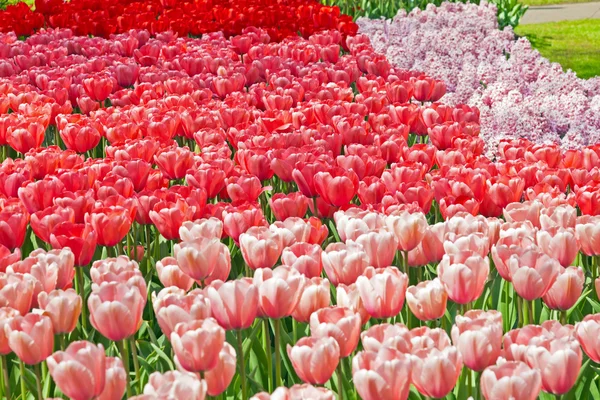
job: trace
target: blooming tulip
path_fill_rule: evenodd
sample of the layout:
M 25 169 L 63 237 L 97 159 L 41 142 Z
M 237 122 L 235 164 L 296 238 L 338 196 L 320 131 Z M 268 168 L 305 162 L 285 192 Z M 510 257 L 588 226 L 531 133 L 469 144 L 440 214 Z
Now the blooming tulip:
M 301 243 L 295 243 L 291 246 L 283 249 L 281 256 L 282 265 L 287 265 L 297 270 L 308 278 L 318 277 L 321 275 L 322 267 L 321 254 L 322 256 L 322 250 L 321 246 L 317 244 Z
M 489 272 L 489 259 L 470 252 L 461 252 L 454 255 L 445 255 L 438 266 L 438 275 L 447 292 L 450 299 L 459 304 L 466 304 L 476 299 L 482 294 Z
M 600 363 L 600 314 L 586 315 L 582 321 L 576 324 L 575 329 L 575 336 L 581 345 L 586 355 L 596 363 Z
M 24 316 L 15 316 L 9 323 L 4 326 L 10 349 L 15 353 L 20 360 L 29 365 L 34 365 L 43 361 L 52 354 L 54 343 L 54 337 L 51 319 L 46 316 L 34 313 L 30 313 Z
M 231 260 L 229 250 L 219 239 L 215 238 L 209 239 L 201 238 L 191 242 L 182 242 L 174 245 L 174 256 L 180 269 L 187 275 L 197 281 L 202 282 L 212 274 L 216 270 L 230 270 Z
M 239 239 L 240 247 L 244 260 L 249 267 L 254 270 L 262 268 L 272 268 L 276 263 L 280 256 L 283 249 L 282 239 L 279 233 L 273 231 L 266 227 L 252 227 L 244 233 L 240 235 Z
M 207 392 L 207 385 L 205 381 L 199 379 L 192 374 L 175 371 L 168 371 L 164 373 L 155 372 L 150 375 L 148 383 L 145 385 L 143 393 L 149 397 L 139 396 L 140 398 L 145 399 L 184 398 L 191 400 L 204 400 Z
M 208 288 L 207 292 L 209 297 L 213 315 L 220 325 L 229 330 L 233 329 L 237 330 L 249 328 L 252 324 L 257 316 L 259 304 L 259 291 L 250 278 L 244 278 L 227 282 L 217 281 L 213 282 Z
M 236 371 L 236 354 L 235 350 L 232 346 L 225 342 L 222 349 L 219 354 L 219 358 L 216 367 L 210 370 L 205 373 L 205 378 L 207 385 L 207 394 L 211 396 L 217 396 L 224 392 L 232 381 Z
M 156 269 L 158 278 L 164 287 L 174 286 L 187 291 L 193 286 L 194 280 L 183 272 L 179 267 L 175 258 L 171 257 L 166 257 L 161 260 L 156 262 Z
M 533 400 L 537 399 L 541 388 L 541 375 L 538 370 L 529 368 L 525 363 L 517 361 L 515 362 L 507 362 L 489 367 L 483 371 L 480 382 L 482 394 L 486 400 L 490 400 L 494 399 L 501 400 Z
M 415 286 L 408 287 L 406 294 L 406 301 L 412 313 L 421 321 L 427 321 L 442 318 L 446 310 L 446 306 L 448 295 L 438 277 L 431 281 L 424 281 L 419 283 Z
M 405 298 L 405 294 L 408 282 L 408 276 L 394 267 L 375 269 L 369 266 L 365 271 L 363 275 L 359 276 L 356 282 L 357 287 L 366 310 L 373 318 L 382 319 L 391 317 L 397 315 L 403 307 Z
M 415 248 L 423 239 L 428 226 L 425 216 L 421 213 L 414 213 L 404 212 L 399 215 L 391 215 L 386 218 L 386 223 L 388 228 L 395 236 L 398 243 L 398 250 L 405 251 L 409 251 Z
M 187 322 L 182 322 L 176 325 L 170 337 L 174 352 L 179 362 L 184 369 L 191 372 L 199 372 L 211 370 L 217 366 L 219 359 L 219 352 L 222 350 L 225 338 L 225 330 L 212 318 Z
M 554 283 L 561 270 L 559 262 L 535 248 L 529 248 L 511 256 L 507 261 L 507 265 L 511 275 L 514 288 L 518 295 L 524 299 L 529 301 L 543 297 Z
M 71 289 L 64 290 L 54 290 L 49 293 L 43 292 L 39 293 L 38 298 L 39 307 L 44 310 L 44 314 L 50 317 L 55 334 L 64 334 L 72 332 L 75 328 L 81 312 L 82 304 L 82 300 L 75 290 Z
M 435 348 L 419 350 L 414 355 L 412 359 L 412 382 L 420 393 L 426 396 L 437 398 L 443 398 L 453 389 L 463 368 L 462 357 L 455 347 L 450 346 L 440 350 Z
M 383 268 L 391 266 L 396 252 L 397 242 L 394 234 L 387 232 L 370 232 L 361 235 L 357 238 L 356 243 L 362 246 L 368 257 L 370 266 L 377 268 Z M 349 245 L 353 241 L 348 241 Z
M 293 346 L 287 345 L 287 353 L 294 369 L 302 381 L 307 383 L 323 385 L 330 379 L 338 365 L 340 357 L 340 349 L 338 344 L 334 338 L 330 337 L 317 338 L 309 337 L 304 337 Z
M 356 388 L 362 399 L 367 400 L 376 400 L 380 399 L 401 400 L 407 399 L 410 386 L 411 364 L 411 359 L 409 355 L 403 354 L 397 351 L 390 352 L 390 351 L 377 353 L 373 352 L 364 351 L 357 354 L 353 360 L 353 378 Z
M 186 294 L 184 290 L 174 287 L 168 287 L 160 291 L 157 296 L 155 292 L 152 293 L 152 302 L 157 321 L 164 335 L 169 338 L 176 325 L 181 322 L 186 322 L 208 318 L 212 315 L 210 303 L 206 297 L 198 289 Z
M 106 365 L 104 390 L 102 392 L 97 398 L 97 400 L 113 400 L 122 398 L 125 391 L 128 380 L 123 364 L 120 358 L 112 357 L 106 357 L 105 365 Z
M 337 341 L 340 348 L 340 358 L 348 357 L 357 346 L 359 338 L 361 323 L 360 316 L 348 309 L 337 306 L 323 308 L 313 313 L 310 318 L 310 328 L 312 336 L 317 338 L 332 337 Z
M 306 278 L 294 269 L 286 266 L 280 266 L 273 270 L 267 269 L 260 269 L 255 271 L 253 282 L 258 289 L 260 309 L 261 314 L 273 319 L 279 319 L 291 315 L 298 303 L 300 299 L 306 283 Z
M 560 272 L 556 280 L 543 297 L 543 301 L 550 309 L 561 310 L 567 310 L 574 306 L 582 293 L 585 281 L 584 271 L 581 268 L 572 266 L 564 269 Z
M 319 277 L 315 277 L 307 280 L 297 305 L 292 313 L 292 317 L 297 321 L 305 323 L 308 323 L 313 312 L 330 305 L 330 286 L 328 280 Z
M 543 390 L 549 393 L 560 395 L 567 393 L 573 386 L 576 382 L 582 362 L 582 352 L 579 343 L 573 338 L 566 337 L 558 339 L 547 339 L 529 347 L 526 352 L 526 359 L 530 367 L 538 369 L 542 375 L 542 386 Z

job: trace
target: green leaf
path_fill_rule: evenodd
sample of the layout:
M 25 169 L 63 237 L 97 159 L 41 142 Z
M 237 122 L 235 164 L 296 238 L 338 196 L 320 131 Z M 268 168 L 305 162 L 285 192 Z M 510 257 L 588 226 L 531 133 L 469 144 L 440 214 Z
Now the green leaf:
M 151 343 L 151 344 L 153 348 L 161 359 L 166 362 L 167 365 L 170 370 L 173 370 L 174 368 L 173 362 L 171 361 L 170 357 L 167 356 L 162 349 L 155 345 L 156 344 Z

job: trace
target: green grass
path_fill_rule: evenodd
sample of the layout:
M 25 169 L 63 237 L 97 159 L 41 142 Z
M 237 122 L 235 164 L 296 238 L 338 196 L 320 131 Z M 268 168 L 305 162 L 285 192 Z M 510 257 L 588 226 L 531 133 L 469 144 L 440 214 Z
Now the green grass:
M 574 3 L 595 2 L 600 1 L 600 0 L 520 0 L 521 3 L 531 6 L 553 5 L 557 4 Z
M 565 70 L 572 69 L 581 78 L 589 78 L 600 74 L 600 20 L 590 20 L 566 21 L 540 24 L 520 25 L 515 30 L 518 35 L 526 36 L 540 53 L 551 61 L 560 63 Z

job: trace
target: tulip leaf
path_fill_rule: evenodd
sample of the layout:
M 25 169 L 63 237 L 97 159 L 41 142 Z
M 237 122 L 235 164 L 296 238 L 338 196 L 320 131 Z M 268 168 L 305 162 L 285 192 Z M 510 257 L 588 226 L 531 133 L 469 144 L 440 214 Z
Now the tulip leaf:
M 171 361 L 170 357 L 167 356 L 162 349 L 155 345 L 156 344 L 151 343 L 151 345 L 161 359 L 166 362 L 167 365 L 170 370 L 173 370 L 174 368 L 173 362 Z

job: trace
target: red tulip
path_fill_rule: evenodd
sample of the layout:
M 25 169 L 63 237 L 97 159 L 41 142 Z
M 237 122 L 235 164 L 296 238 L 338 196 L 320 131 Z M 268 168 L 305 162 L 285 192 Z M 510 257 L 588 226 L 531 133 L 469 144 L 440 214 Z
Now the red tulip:
M 155 155 L 154 159 L 160 170 L 164 175 L 167 178 L 171 180 L 176 179 L 181 179 L 185 177 L 187 171 L 192 168 L 194 155 L 187 147 L 177 147 L 173 148 L 167 148 L 159 152 Z
M 133 220 L 129 210 L 123 207 L 104 207 L 94 209 L 86 218 L 86 223 L 90 224 L 98 236 L 97 243 L 103 246 L 114 246 L 125 238 L 131 227 Z
M 18 210 L 10 211 L 5 209 L 5 210 L 0 211 L 0 244 L 12 251 L 22 246 L 24 242 L 29 218 L 25 210 L 19 211 Z
M 82 266 L 89 264 L 95 252 L 97 240 L 97 235 L 90 224 L 74 224 L 70 222 L 62 222 L 56 226 L 50 236 L 50 243 L 54 249 L 60 249 L 67 248 L 71 249 L 75 257 L 75 265 Z
M 346 171 L 340 168 L 336 168 L 328 172 L 319 172 L 314 175 L 315 192 L 319 195 L 329 204 L 340 207 L 349 204 L 356 194 L 358 189 L 358 177 L 352 170 Z
M 183 199 L 178 199 L 175 201 L 160 201 L 154 205 L 153 209 L 149 212 L 149 216 L 152 222 L 160 233 L 168 240 L 179 239 L 179 229 L 184 221 L 192 220 L 194 211 Z
M 95 101 L 99 102 L 103 102 L 109 96 L 112 91 L 113 87 L 113 81 L 110 77 L 106 76 L 101 76 L 97 75 L 83 80 L 83 86 L 87 95 Z

